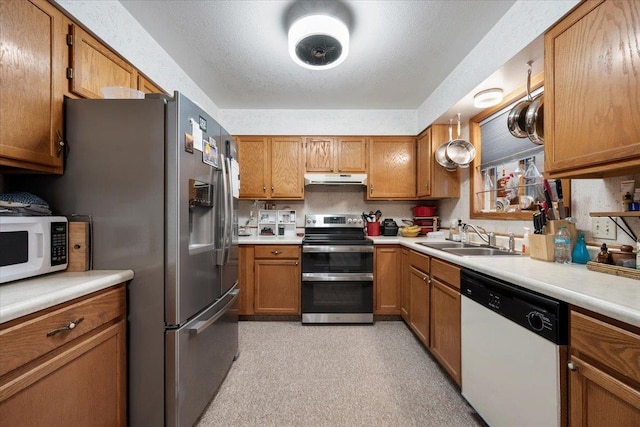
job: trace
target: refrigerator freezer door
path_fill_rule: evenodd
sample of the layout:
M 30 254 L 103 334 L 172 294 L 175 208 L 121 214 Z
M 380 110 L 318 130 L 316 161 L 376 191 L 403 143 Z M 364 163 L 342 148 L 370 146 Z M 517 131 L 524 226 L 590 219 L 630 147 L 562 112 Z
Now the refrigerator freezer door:
M 165 180 L 166 226 L 165 322 L 169 327 L 182 325 L 222 295 L 220 288 L 220 271 L 215 258 L 215 246 L 219 221 L 218 194 L 221 190 L 221 172 L 207 163 L 202 151 L 202 145 L 193 140 L 191 145 L 187 143 L 193 138 L 194 126 L 199 126 L 197 137 L 205 141 L 211 141 L 220 149 L 220 125 L 190 100 L 179 94 L 167 103 Z
M 166 387 L 166 405 L 167 417 L 165 425 L 169 427 L 193 425 L 215 394 L 225 377 L 238 351 L 238 313 L 237 302 L 239 290 L 234 288 L 199 316 L 180 328 L 166 331 L 167 382 Z

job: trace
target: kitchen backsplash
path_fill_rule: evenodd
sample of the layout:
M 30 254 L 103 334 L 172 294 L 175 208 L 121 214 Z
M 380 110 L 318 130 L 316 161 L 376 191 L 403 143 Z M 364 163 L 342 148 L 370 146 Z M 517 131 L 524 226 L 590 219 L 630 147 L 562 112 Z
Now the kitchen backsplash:
M 365 201 L 364 196 L 364 188 L 358 187 L 334 186 L 307 188 L 304 201 L 276 201 L 276 209 L 295 209 L 297 213 L 297 227 L 303 227 L 304 215 L 308 213 L 357 213 L 382 210 L 382 218 L 393 218 L 400 226 L 402 218 L 411 218 L 412 214 L 411 207 L 420 204 L 426 204 L 438 206 L 437 214 L 443 227 L 448 227 L 451 221 L 460 218 L 465 222 L 470 222 L 500 234 L 514 233 L 518 236 L 522 235 L 525 227 L 532 227 L 531 221 L 469 220 L 469 176 L 468 169 L 463 169 L 461 176 L 462 184 L 460 198 L 435 201 Z M 590 212 L 611 211 L 621 211 L 620 188 L 621 181 L 635 179 L 636 187 L 640 187 L 640 174 L 602 179 L 589 179 L 571 180 L 571 195 L 572 215 L 577 221 L 578 230 L 584 231 L 587 242 L 605 242 L 612 245 L 631 244 L 635 243 L 619 229 L 617 233 L 617 240 L 601 240 L 592 238 Z M 244 225 L 248 221 L 253 202 L 242 200 L 239 207 L 239 215 L 240 225 Z M 640 236 L 640 218 L 629 218 L 628 222 L 636 234 Z M 264 207 L 264 202 L 260 202 L 260 209 Z

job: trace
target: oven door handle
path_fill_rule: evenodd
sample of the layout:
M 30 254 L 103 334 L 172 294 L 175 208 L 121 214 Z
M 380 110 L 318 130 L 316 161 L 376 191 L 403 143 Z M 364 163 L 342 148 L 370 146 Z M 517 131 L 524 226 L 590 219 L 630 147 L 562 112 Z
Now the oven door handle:
M 302 244 L 302 252 L 305 253 L 373 253 L 375 248 L 371 245 L 353 245 L 355 246 L 347 245 L 306 245 Z
M 373 273 L 302 273 L 302 282 L 308 282 L 312 281 L 317 282 L 323 282 L 342 281 L 346 282 L 359 281 L 373 281 Z

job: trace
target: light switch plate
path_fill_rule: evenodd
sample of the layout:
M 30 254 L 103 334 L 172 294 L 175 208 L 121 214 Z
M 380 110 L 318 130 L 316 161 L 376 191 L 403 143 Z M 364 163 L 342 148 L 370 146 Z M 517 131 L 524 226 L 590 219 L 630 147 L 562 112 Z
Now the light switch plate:
M 604 217 L 599 217 L 595 218 L 592 218 L 592 234 L 594 239 L 598 239 L 617 240 L 617 235 L 616 225 L 611 219 Z

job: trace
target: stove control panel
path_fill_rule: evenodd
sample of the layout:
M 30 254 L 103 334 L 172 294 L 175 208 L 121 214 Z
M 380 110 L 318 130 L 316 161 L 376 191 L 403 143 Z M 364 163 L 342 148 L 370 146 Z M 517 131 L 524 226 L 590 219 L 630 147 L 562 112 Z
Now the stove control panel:
M 305 217 L 305 226 L 308 227 L 334 228 L 347 227 L 353 228 L 354 227 L 364 227 L 364 222 L 362 216 L 357 214 L 307 214 Z

